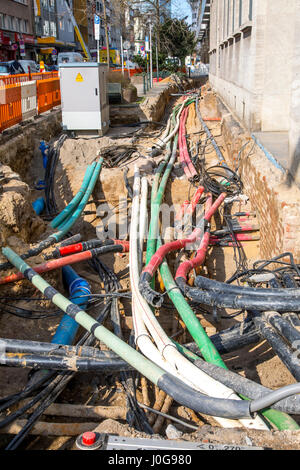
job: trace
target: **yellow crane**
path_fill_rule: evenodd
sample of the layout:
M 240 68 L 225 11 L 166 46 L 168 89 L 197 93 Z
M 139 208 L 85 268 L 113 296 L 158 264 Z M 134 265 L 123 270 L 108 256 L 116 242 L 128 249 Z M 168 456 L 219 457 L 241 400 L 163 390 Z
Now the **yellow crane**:
M 80 31 L 72 11 L 69 5 L 67 0 L 64 0 L 64 3 L 67 11 L 69 15 L 74 28 L 76 34 L 80 43 L 84 53 L 86 57 L 89 61 L 92 61 L 92 57 L 90 53 L 88 48 L 85 43 L 82 35 Z

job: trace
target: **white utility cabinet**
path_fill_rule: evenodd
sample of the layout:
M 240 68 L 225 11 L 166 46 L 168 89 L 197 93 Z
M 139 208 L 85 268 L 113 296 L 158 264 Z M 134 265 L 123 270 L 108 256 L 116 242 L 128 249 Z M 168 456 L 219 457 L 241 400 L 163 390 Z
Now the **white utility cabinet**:
M 77 131 L 98 131 L 99 135 L 104 135 L 109 126 L 109 110 L 108 97 L 107 76 L 108 68 L 106 64 L 95 63 L 91 62 L 84 62 L 82 63 L 65 63 L 60 64 L 59 69 L 62 111 L 62 122 L 64 130 Z

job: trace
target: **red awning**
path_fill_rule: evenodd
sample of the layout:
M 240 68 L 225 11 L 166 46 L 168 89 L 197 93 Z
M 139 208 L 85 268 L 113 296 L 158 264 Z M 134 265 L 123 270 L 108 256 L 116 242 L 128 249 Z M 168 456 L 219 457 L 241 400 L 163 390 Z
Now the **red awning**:
M 0 32 L 0 44 L 5 45 L 11 45 L 11 41 L 10 37 L 5 35 L 5 34 L 1 29 Z

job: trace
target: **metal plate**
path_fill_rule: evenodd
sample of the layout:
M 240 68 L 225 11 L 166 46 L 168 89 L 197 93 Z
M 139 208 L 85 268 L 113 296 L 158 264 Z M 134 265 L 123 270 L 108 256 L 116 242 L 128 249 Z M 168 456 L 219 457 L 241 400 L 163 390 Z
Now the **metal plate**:
M 147 439 L 148 438 L 129 438 L 117 436 L 109 436 L 104 447 L 105 450 L 177 450 L 248 450 L 263 450 L 263 447 L 247 446 L 242 446 L 231 444 L 226 445 L 205 443 L 201 442 L 192 442 L 173 440 Z

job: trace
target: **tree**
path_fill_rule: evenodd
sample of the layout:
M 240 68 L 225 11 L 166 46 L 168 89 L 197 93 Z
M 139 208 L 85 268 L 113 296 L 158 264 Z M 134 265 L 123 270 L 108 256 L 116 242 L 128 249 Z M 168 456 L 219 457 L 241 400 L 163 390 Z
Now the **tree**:
M 167 54 L 169 57 L 178 58 L 183 66 L 184 60 L 187 55 L 191 55 L 195 48 L 197 43 L 196 37 L 194 32 L 190 30 L 189 26 L 184 19 L 175 19 L 169 18 L 163 23 L 159 25 L 157 33 L 159 34 L 161 43 L 161 52 Z
M 139 7 L 141 15 L 145 18 L 145 23 L 152 23 L 155 27 L 158 32 L 157 38 L 157 42 L 158 50 L 160 50 L 159 26 L 163 20 L 164 21 L 169 17 L 168 13 L 168 9 L 171 5 L 171 0 L 127 0 L 127 4 L 133 8 L 137 9 Z
M 109 69 L 110 63 L 110 50 L 108 32 L 107 18 L 106 11 L 106 0 L 102 0 L 103 8 L 103 17 L 106 42 L 107 54 L 107 65 Z
M 135 55 L 133 58 L 134 62 L 145 72 L 147 67 L 147 59 L 143 57 L 140 55 Z

